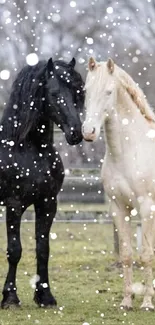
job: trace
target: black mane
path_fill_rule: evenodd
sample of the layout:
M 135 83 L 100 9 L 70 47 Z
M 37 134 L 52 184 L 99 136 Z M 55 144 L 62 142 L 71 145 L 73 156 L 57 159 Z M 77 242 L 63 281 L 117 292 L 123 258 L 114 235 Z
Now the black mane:
M 38 64 L 32 67 L 30 66 L 26 66 L 20 71 L 15 80 L 13 84 L 9 101 L 7 106 L 4 112 L 1 123 L 3 128 L 3 136 L 8 140 L 13 140 L 16 142 L 21 142 L 25 137 L 30 130 L 33 130 L 38 123 L 38 121 L 41 112 L 44 108 L 46 104 L 45 96 L 46 74 L 46 61 L 40 61 Z M 46 124 L 46 128 L 47 134 L 49 131 L 50 122 L 44 118 L 44 123 Z

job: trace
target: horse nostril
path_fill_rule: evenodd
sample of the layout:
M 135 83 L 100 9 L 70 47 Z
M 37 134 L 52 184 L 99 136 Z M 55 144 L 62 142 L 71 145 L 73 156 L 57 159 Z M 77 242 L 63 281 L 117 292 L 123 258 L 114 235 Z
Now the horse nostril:
M 95 132 L 95 127 L 93 127 L 92 132 L 93 135 Z
M 76 131 L 75 128 L 72 132 L 71 130 L 71 135 L 76 141 L 78 139 L 79 135 L 78 131 Z

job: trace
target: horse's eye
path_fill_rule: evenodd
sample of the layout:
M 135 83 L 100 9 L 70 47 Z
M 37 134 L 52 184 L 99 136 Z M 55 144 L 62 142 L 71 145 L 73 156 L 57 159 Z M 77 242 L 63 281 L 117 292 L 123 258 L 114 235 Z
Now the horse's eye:
M 112 94 L 112 91 L 111 90 L 107 90 L 106 92 L 106 96 L 107 94 L 108 96 Z
M 60 93 L 59 94 L 59 90 L 55 89 L 56 90 L 52 90 L 51 95 L 54 97 L 58 97 Z

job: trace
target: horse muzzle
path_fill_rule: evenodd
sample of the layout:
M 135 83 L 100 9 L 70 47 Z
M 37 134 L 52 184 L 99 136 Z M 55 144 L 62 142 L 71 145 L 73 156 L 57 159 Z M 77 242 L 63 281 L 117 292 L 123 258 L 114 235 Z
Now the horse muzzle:
M 95 127 L 92 127 L 90 131 L 89 129 L 89 133 L 88 130 L 87 131 L 85 127 L 83 123 L 82 128 L 82 134 L 85 141 L 91 142 L 96 140 L 96 132 Z
M 76 128 L 72 128 L 72 130 L 65 130 L 65 136 L 67 141 L 69 145 L 76 145 L 80 143 L 83 139 L 83 135 L 82 134 L 81 129 L 76 130 Z

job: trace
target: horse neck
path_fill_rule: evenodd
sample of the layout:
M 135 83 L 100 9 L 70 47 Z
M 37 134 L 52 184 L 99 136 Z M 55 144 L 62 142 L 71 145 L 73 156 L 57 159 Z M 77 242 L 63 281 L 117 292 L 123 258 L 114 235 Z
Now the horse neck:
M 106 154 L 109 156 L 113 157 L 113 159 L 117 159 L 117 157 L 119 157 L 121 153 L 120 132 L 119 134 L 119 131 L 120 125 L 119 125 L 117 113 L 116 115 L 115 113 L 110 116 L 106 120 L 104 124 L 105 141 L 106 145 Z
M 53 128 L 53 123 L 52 121 L 48 122 L 44 120 L 40 120 L 38 124 L 38 125 L 35 130 L 29 133 L 27 138 L 27 142 L 35 146 L 38 150 L 42 149 L 47 148 L 47 147 L 52 145 L 54 141 L 53 136 L 53 132 L 54 126 Z M 44 130 L 42 127 L 42 126 L 45 126 Z M 43 131 L 43 134 L 42 132 Z
M 25 146 L 29 146 L 33 147 L 34 146 L 40 150 L 41 148 L 45 148 L 50 145 L 54 143 L 53 134 L 53 129 L 54 129 L 52 121 L 46 118 L 40 116 L 34 129 L 29 131 L 29 132 L 26 137 L 22 142 L 23 142 Z M 14 126 L 14 119 L 12 118 L 8 119 L 8 115 L 10 116 L 14 112 L 10 111 L 9 114 L 8 113 L 4 114 L 2 119 L 1 124 L 0 140 L 9 141 L 7 142 L 13 141 L 17 146 L 18 144 L 17 129 Z
M 106 151 L 109 156 L 114 160 L 119 160 L 122 156 L 122 154 L 127 154 L 133 150 L 142 140 L 144 136 L 150 128 L 150 124 L 149 124 L 133 102 L 127 92 L 125 92 L 123 88 L 118 90 L 116 103 L 114 104 L 114 108 L 106 121 L 104 126 L 106 145 Z

